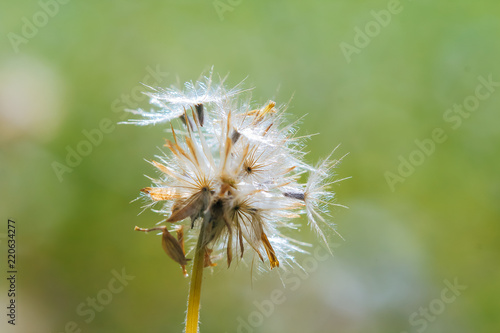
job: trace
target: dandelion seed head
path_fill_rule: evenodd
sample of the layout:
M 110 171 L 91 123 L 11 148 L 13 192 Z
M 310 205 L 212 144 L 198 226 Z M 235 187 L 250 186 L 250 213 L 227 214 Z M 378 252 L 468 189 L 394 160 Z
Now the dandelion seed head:
M 298 218 L 305 215 L 311 228 L 315 230 L 322 242 L 328 243 L 324 230 L 333 227 L 329 214 L 334 194 L 330 187 L 334 182 L 333 169 L 341 161 L 332 158 L 332 154 L 314 167 L 305 162 L 305 141 L 309 136 L 297 137 L 299 121 L 289 122 L 285 106 L 270 100 L 259 106 L 252 104 L 249 90 L 241 87 L 242 83 L 231 89 L 226 88 L 223 77 L 216 80 L 211 73 L 196 82 L 187 82 L 182 89 L 174 88 L 153 88 L 146 94 L 154 108 L 149 111 L 141 109 L 128 111 L 140 119 L 131 119 L 124 123 L 144 126 L 148 125 L 167 124 L 171 137 L 164 142 L 164 152 L 148 162 L 157 170 L 158 178 L 153 178 L 150 186 L 141 189 L 141 198 L 147 201 L 146 206 L 163 215 L 165 219 L 161 226 L 150 229 L 136 229 L 142 231 L 161 230 L 163 248 L 172 259 L 180 264 L 185 274 L 189 256 L 193 253 L 193 246 L 197 242 L 206 249 L 204 267 L 212 267 L 224 258 L 228 265 L 247 256 L 256 258 L 271 268 L 296 264 L 295 254 L 305 252 L 306 245 L 287 236 L 288 231 L 299 228 Z M 304 183 L 300 182 L 305 173 L 308 180 Z

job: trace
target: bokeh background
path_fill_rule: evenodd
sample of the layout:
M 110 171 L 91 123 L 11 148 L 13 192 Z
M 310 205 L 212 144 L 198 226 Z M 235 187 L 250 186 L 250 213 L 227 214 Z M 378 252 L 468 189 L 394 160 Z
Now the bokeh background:
M 457 129 L 443 118 L 447 110 L 474 95 L 481 76 L 500 83 L 500 4 L 496 1 L 401 1 L 385 26 L 375 22 L 374 14 L 392 7 L 391 1 L 133 1 L 3 1 L 0 5 L 0 186 L 1 332 L 182 332 L 188 285 L 176 265 L 162 251 L 159 238 L 132 231 L 135 225 L 151 226 L 161 218 L 148 210 L 139 216 L 141 203 L 130 203 L 150 181 L 143 176 L 156 173 L 143 159 L 151 159 L 165 138 L 164 127 L 115 126 L 124 116 L 125 107 L 147 106 L 141 82 L 164 86 L 195 79 L 213 66 L 232 86 L 245 78 L 256 103 L 291 100 L 290 112 L 297 117 L 306 114 L 300 134 L 321 133 L 310 140 L 308 162 L 318 161 L 340 143 L 337 156 L 350 153 L 338 169 L 339 177 L 353 176 L 335 187 L 337 202 L 351 207 L 334 209 L 334 219 L 345 241 L 333 237 L 334 256 L 311 264 L 308 276 L 294 276 L 294 284 L 283 287 L 277 271 L 258 276 L 252 283 L 250 273 L 245 267 L 227 270 L 222 264 L 204 278 L 200 332 L 499 332 L 500 244 L 499 120 L 500 88 L 495 86 L 474 112 L 465 112 Z M 18 279 L 17 326 L 6 325 L 6 218 L 17 222 Z M 387 171 L 396 174 L 402 158 L 417 157 L 415 140 L 428 139 L 435 128 L 442 128 L 447 139 L 391 189 L 386 179 Z M 106 290 L 115 270 L 134 277 L 88 324 L 76 311 L 80 304 Z M 53 162 L 65 164 L 68 152 L 87 140 L 83 132 L 99 128 L 104 120 L 107 133 L 77 165 L 57 176 Z M 269 299 L 273 290 L 281 290 L 286 300 L 261 316 L 257 304 Z M 449 297 L 446 281 L 467 287 L 451 301 L 444 303 L 443 292 Z M 300 232 L 300 239 L 316 244 L 314 234 L 305 226 Z M 341 45 L 362 46 L 346 57 Z M 370 28 L 368 39 L 355 35 Z

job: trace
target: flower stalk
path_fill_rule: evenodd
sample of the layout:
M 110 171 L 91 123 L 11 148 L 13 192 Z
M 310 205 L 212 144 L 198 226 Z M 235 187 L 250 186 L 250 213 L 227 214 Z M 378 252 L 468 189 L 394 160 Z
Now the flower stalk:
M 203 239 L 202 235 L 204 228 L 202 228 L 198 240 L 195 251 L 195 255 L 193 264 L 190 288 L 188 300 L 188 304 L 186 322 L 186 328 L 185 333 L 198 333 L 199 313 L 200 309 L 201 289 L 206 248 L 202 245 Z

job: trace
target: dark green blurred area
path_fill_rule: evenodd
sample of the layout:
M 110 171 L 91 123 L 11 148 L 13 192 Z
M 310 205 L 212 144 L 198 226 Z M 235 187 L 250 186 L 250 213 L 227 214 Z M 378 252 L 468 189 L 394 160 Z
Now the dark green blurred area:
M 160 69 L 160 87 L 195 79 L 212 67 L 222 75 L 229 73 L 228 85 L 234 85 L 246 77 L 246 87 L 254 87 L 253 98 L 258 105 L 272 99 L 285 104 L 292 96 L 290 111 L 296 118 L 305 114 L 300 134 L 321 133 L 309 140 L 309 163 L 319 160 L 340 143 L 336 157 L 350 152 L 338 169 L 339 177 L 353 177 L 335 186 L 338 201 L 351 209 L 335 208 L 334 218 L 345 241 L 334 239 L 334 256 L 318 263 L 296 290 L 283 286 L 276 270 L 260 276 L 251 284 L 250 271 L 243 267 L 227 270 L 222 263 L 204 278 L 200 332 L 236 332 L 242 320 L 248 321 L 275 289 L 282 290 L 286 300 L 250 329 L 239 328 L 241 332 L 498 332 L 500 304 L 500 183 L 498 179 L 500 138 L 500 92 L 498 87 L 454 128 L 443 117 L 446 111 L 475 93 L 481 76 L 500 83 L 500 4 L 495 1 L 401 1 L 400 11 L 370 39 L 370 43 L 346 60 L 340 43 L 354 44 L 355 30 L 374 20 L 371 11 L 387 10 L 389 1 L 233 1 L 208 1 L 90 1 L 61 3 L 54 15 L 15 51 L 8 34 L 22 35 L 23 25 L 42 9 L 37 1 L 3 2 L 0 7 L 0 189 L 2 277 L 6 269 L 6 218 L 17 222 L 18 280 L 18 326 L 9 326 L 2 309 L 1 332 L 64 332 L 68 322 L 74 321 L 83 332 L 182 332 L 189 280 L 183 278 L 178 266 L 162 252 L 159 237 L 132 232 L 135 225 L 149 227 L 162 218 L 149 210 L 138 216 L 142 204 L 131 202 L 156 172 L 143 160 L 152 158 L 167 135 L 163 127 L 114 126 L 78 165 L 58 179 L 52 163 L 65 163 L 68 146 L 74 149 L 86 138 L 82 132 L 98 128 L 103 118 L 118 123 L 123 115 L 123 96 L 137 92 L 151 70 Z M 429 139 L 434 128 L 442 128 L 447 137 L 403 182 L 395 184 L 393 192 L 386 179 L 386 172 L 398 173 L 399 155 L 408 160 L 417 147 L 415 140 Z M 113 271 L 123 271 L 134 277 L 88 324 L 76 311 L 79 305 L 108 287 Z M 442 291 L 455 279 L 467 287 L 453 302 L 443 302 Z M 316 244 L 315 236 L 306 226 L 294 237 Z M 7 305 L 6 280 L 2 278 L 0 302 Z M 132 97 L 132 102 L 147 108 L 147 99 Z M 431 308 L 430 318 L 422 321 L 421 308 Z M 215 5 L 222 3 L 231 9 L 219 14 Z

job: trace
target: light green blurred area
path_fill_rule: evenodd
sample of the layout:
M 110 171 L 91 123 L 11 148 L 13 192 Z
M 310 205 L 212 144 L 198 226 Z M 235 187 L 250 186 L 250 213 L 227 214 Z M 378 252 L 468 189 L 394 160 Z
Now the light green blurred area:
M 103 119 L 120 122 L 126 96 L 137 92 L 152 68 L 167 72 L 159 86 L 196 79 L 213 66 L 232 86 L 245 78 L 257 105 L 272 99 L 284 104 L 292 97 L 290 111 L 296 118 L 305 114 L 300 134 L 321 133 L 308 141 L 309 163 L 326 156 L 340 142 L 336 157 L 349 153 L 338 169 L 338 178 L 353 177 L 334 187 L 338 202 L 351 208 L 334 208 L 334 219 L 345 241 L 334 237 L 333 257 L 317 262 L 300 255 L 298 262 L 312 265 L 308 277 L 292 276 L 294 282 L 284 288 L 277 270 L 261 275 L 252 284 L 250 271 L 244 267 L 227 270 L 222 263 L 204 278 L 200 332 L 457 332 L 498 332 L 500 304 L 500 183 L 498 179 L 500 138 L 500 89 L 494 91 L 454 129 L 442 118 L 446 111 L 475 93 L 481 76 L 500 83 L 500 4 L 496 1 L 401 1 L 402 11 L 370 38 L 370 43 L 346 60 L 340 43 L 354 44 L 355 30 L 374 20 L 371 12 L 387 9 L 388 1 L 221 1 L 231 8 L 220 15 L 212 1 L 72 1 L 62 5 L 16 53 L 8 33 L 22 34 L 23 22 L 42 10 L 37 1 L 3 2 L 0 7 L 0 119 L 1 303 L 2 332 L 64 332 L 68 322 L 74 321 L 82 332 L 182 332 L 188 286 L 179 269 L 162 251 L 158 237 L 133 232 L 133 226 L 152 226 L 162 218 L 149 210 L 141 215 L 141 203 L 130 203 L 156 172 L 143 160 L 153 158 L 166 135 L 163 127 L 114 126 L 72 172 L 64 173 L 60 182 L 53 168 L 53 162 L 65 163 L 68 146 L 74 149 L 86 138 L 82 132 L 98 128 Z M 6 325 L 6 218 L 17 222 L 18 280 L 18 326 Z M 443 128 L 447 138 L 404 181 L 391 188 L 386 180 L 386 172 L 398 173 L 399 155 L 406 159 L 418 148 L 414 141 L 428 139 L 435 128 Z M 76 311 L 79 305 L 108 287 L 114 269 L 135 277 L 88 324 Z M 268 313 L 258 315 L 259 305 L 270 299 L 273 290 L 282 290 L 285 300 Z M 455 279 L 467 288 L 450 303 L 442 302 L 442 291 Z M 313 233 L 305 225 L 295 237 L 317 244 Z M 136 96 L 133 107 L 147 107 L 146 98 Z M 421 308 L 431 307 L 430 317 L 422 322 Z M 238 328 L 242 320 L 255 322 L 251 329 Z

